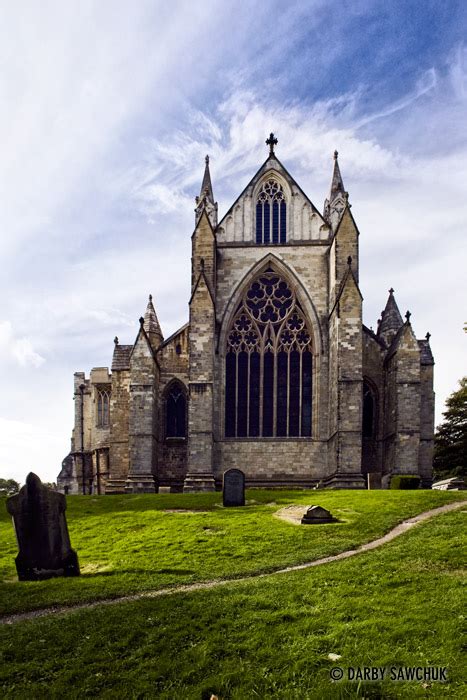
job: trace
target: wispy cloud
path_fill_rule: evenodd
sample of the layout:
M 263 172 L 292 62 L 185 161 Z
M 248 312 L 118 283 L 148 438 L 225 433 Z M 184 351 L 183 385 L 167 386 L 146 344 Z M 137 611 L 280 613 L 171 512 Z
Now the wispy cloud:
M 334 148 L 339 150 L 343 176 L 361 232 L 361 277 L 367 324 L 374 324 L 392 284 L 402 308 L 410 308 L 417 333 L 433 332 L 438 393 L 442 399 L 455 386 L 462 363 L 459 292 L 465 284 L 462 257 L 465 222 L 467 59 L 463 7 L 440 13 L 428 6 L 413 23 L 413 3 L 384 13 L 375 3 L 281 2 L 232 4 L 211 0 L 196 4 L 143 1 L 132 5 L 118 0 L 111 8 L 85 0 L 78 6 L 53 2 L 25 8 L 9 4 L 0 27 L 3 60 L 0 75 L 0 133 L 4 136 L 0 172 L 0 251 L 3 255 L 0 297 L 5 306 L 0 327 L 0 355 L 3 369 L 0 417 L 15 423 L 25 449 L 20 451 L 8 440 L 1 465 L 14 465 L 18 475 L 30 467 L 21 455 L 33 452 L 52 480 L 67 449 L 72 417 L 72 371 L 110 363 L 114 334 L 131 343 L 150 291 L 166 336 L 187 320 L 190 285 L 190 237 L 194 221 L 194 196 L 199 193 L 206 152 L 210 154 L 214 189 L 222 216 L 268 154 L 263 140 L 271 130 L 279 135 L 278 155 L 319 208 L 328 193 Z M 53 424 L 55 438 L 43 437 Z
M 7 362 L 12 360 L 21 367 L 29 367 L 38 368 L 45 362 L 45 358 L 36 352 L 31 341 L 28 337 L 19 337 L 15 335 L 10 321 L 4 321 L 0 323 L 0 361 Z

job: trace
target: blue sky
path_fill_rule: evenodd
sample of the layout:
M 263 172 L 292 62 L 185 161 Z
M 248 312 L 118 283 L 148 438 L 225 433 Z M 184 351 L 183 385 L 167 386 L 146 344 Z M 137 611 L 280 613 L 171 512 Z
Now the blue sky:
M 110 364 L 114 336 L 132 343 L 149 291 L 153 294 L 165 336 L 186 322 L 194 196 L 198 194 L 206 153 L 210 153 L 214 188 L 222 216 L 266 157 L 265 139 L 271 130 L 279 136 L 278 156 L 320 210 L 329 188 L 334 148 L 339 149 L 341 169 L 360 231 L 361 275 L 365 323 L 375 326 L 391 285 L 402 312 L 409 308 L 418 338 L 430 330 L 436 361 L 437 420 L 446 398 L 466 370 L 465 304 L 467 141 L 467 5 L 462 2 L 233 2 L 206 0 L 194 7 L 188 2 L 22 2 L 3 7 L 0 28 L 0 127 L 4 134 L 0 170 L 0 253 L 3 265 L 0 283 L 0 474 L 22 480 L 30 468 L 52 481 L 68 450 L 73 417 L 72 372 Z

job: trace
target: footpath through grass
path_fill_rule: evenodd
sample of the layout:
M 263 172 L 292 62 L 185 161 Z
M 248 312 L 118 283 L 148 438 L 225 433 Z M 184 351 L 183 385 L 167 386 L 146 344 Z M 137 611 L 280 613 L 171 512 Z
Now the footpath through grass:
M 119 699 L 147 698 L 201 700 L 216 692 L 220 699 L 275 698 L 286 700 L 334 700 L 342 698 L 465 698 L 460 632 L 465 612 L 461 591 L 462 539 L 465 512 L 456 511 L 430 520 L 378 550 L 316 568 L 246 582 L 233 582 L 215 589 L 81 611 L 0 627 L 0 685 L 4 699 L 93 697 Z M 435 683 L 392 681 L 389 676 L 390 667 L 447 667 L 448 683 Z M 347 669 L 365 666 L 389 668 L 385 680 L 373 683 L 349 682 Z M 330 672 L 333 667 L 343 668 L 344 681 L 331 682 Z
M 400 522 L 423 511 L 464 498 L 462 492 L 421 491 L 278 491 L 252 490 L 247 492 L 246 507 L 224 509 L 221 504 L 221 494 L 117 496 L 97 497 L 74 496 L 67 498 L 67 516 L 72 545 L 78 553 L 82 576 L 78 578 L 56 579 L 40 582 L 18 582 L 14 562 L 17 550 L 13 529 L 3 501 L 0 505 L 0 614 L 28 611 L 57 604 L 70 604 L 217 578 L 234 578 L 278 569 L 355 548 L 384 534 Z M 275 512 L 286 505 L 318 503 L 330 510 L 340 521 L 328 525 L 299 527 L 273 516 Z

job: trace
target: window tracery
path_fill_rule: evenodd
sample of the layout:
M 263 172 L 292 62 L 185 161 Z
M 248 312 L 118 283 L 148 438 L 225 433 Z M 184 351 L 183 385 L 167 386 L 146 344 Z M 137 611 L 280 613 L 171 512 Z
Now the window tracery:
M 110 421 L 110 391 L 105 388 L 97 388 L 97 427 L 105 428 L 109 427 Z
M 238 306 L 227 337 L 226 359 L 225 426 L 226 437 L 288 437 L 311 436 L 312 380 L 312 347 L 311 338 L 302 308 L 286 281 L 272 269 L 268 268 L 253 281 Z
M 284 192 L 282 186 L 275 180 L 271 178 L 266 181 L 262 186 L 257 198 L 256 211 L 256 243 L 260 244 L 281 243 L 286 243 L 286 202 Z

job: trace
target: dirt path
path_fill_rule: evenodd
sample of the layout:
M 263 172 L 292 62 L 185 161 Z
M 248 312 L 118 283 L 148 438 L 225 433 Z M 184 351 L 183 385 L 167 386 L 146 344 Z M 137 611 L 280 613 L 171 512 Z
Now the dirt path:
M 143 592 L 109 599 L 103 599 L 87 603 L 80 603 L 68 606 L 57 606 L 0 617 L 0 624 L 12 624 L 51 615 L 63 614 L 71 612 L 103 606 L 136 601 L 142 599 L 154 598 L 182 593 L 188 593 L 229 584 L 246 582 L 252 578 L 263 578 L 301 570 L 349 558 L 358 554 L 377 548 L 399 536 L 419 523 L 441 514 L 463 507 L 467 509 L 467 501 L 461 501 L 442 506 L 419 514 L 401 523 L 383 536 L 365 544 L 356 549 L 344 551 L 338 554 L 321 558 L 316 560 L 267 573 L 255 574 L 241 578 L 227 579 L 220 579 L 169 588 Z

